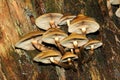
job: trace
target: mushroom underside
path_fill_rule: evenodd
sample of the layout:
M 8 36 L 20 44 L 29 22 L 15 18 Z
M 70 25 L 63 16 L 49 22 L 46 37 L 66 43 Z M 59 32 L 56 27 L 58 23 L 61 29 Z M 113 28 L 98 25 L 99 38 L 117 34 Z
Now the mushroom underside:
M 33 38 L 19 42 L 15 44 L 15 47 L 18 48 L 26 50 L 35 50 L 35 48 L 32 44 L 32 40 L 35 39 L 33 40 L 38 40 L 38 43 L 42 44 L 41 43 L 41 37 L 39 36 L 35 38 Z
M 55 25 L 59 24 L 58 23 L 58 21 L 63 15 L 59 13 L 49 13 L 45 14 L 37 18 L 35 22 L 36 24 L 40 29 L 47 30 L 50 28 L 50 21 L 54 21 Z
M 85 46 L 85 49 L 91 49 L 91 45 L 95 46 L 94 47 L 94 49 L 95 49 L 101 46 L 103 44 L 100 42 L 95 44 L 90 44 L 89 46 Z
M 50 58 L 53 56 L 50 57 L 43 58 L 39 58 L 35 57 L 33 60 L 37 62 L 40 62 L 46 64 L 51 64 L 52 62 L 51 63 Z M 60 61 L 61 57 L 62 56 L 54 56 L 53 55 L 54 60 L 59 61 Z
M 68 48 L 74 48 L 73 42 L 76 41 L 74 40 L 70 40 L 66 42 L 62 42 L 61 45 Z M 78 45 L 77 43 L 77 46 L 80 47 L 87 43 L 89 41 L 87 39 L 83 40 L 82 39 L 80 40 L 75 40 L 77 41 Z
M 120 6 L 115 13 L 116 15 L 116 16 L 120 18 Z
M 88 33 L 86 34 L 96 32 L 99 28 L 99 26 L 96 22 L 90 21 L 89 22 L 85 21 L 81 22 L 83 21 L 79 22 L 81 23 L 70 24 L 70 26 L 68 28 L 68 32 L 73 33 L 71 32 L 75 32 L 81 34 L 82 34 L 82 28 L 86 28 L 86 33 Z
M 68 62 L 68 59 L 70 58 L 71 60 L 75 60 L 79 57 L 75 56 L 74 57 L 70 57 L 62 60 L 60 61 L 63 62 Z
M 60 41 L 66 37 L 64 36 L 61 35 L 61 36 L 50 36 L 42 39 L 43 42 L 51 44 L 57 44 L 55 42 L 55 38 L 57 37 L 59 40 Z

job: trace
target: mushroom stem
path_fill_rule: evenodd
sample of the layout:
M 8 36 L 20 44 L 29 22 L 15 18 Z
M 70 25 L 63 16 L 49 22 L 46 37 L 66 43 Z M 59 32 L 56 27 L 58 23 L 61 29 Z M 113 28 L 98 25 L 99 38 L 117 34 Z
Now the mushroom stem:
M 73 71 L 77 71 L 76 70 L 75 66 L 66 64 L 67 63 L 60 62 L 56 60 L 52 57 L 50 59 L 51 62 L 57 65 L 66 69 L 73 69 Z M 71 63 L 71 62 L 70 61 L 70 63 Z M 73 64 L 73 63 L 72 62 L 72 64 Z
M 78 42 L 77 41 L 73 41 L 73 44 L 74 48 L 78 48 Z
M 59 42 L 59 38 L 58 37 L 54 37 L 56 38 L 54 39 L 57 47 L 58 47 L 62 55 L 64 55 L 65 52 L 63 47 L 61 46 Z
M 73 44 L 75 51 L 76 54 L 79 54 L 80 52 L 79 48 L 78 47 L 78 42 L 76 41 L 74 41 Z
M 91 45 L 90 48 L 89 54 L 92 55 L 93 55 L 94 51 L 94 45 Z
M 60 62 L 56 60 L 52 57 L 51 56 L 50 61 L 53 63 L 66 69 L 69 69 L 70 67 L 71 66 L 62 62 Z
M 67 20 L 67 25 L 70 26 L 70 20 Z
M 72 61 L 69 57 L 68 59 L 68 64 L 71 65 L 72 65 Z
M 67 69 L 72 69 L 73 71 L 77 71 L 77 70 L 74 63 L 71 59 L 72 58 L 68 58 L 67 60 L 68 64 L 61 62 L 57 63 L 60 65 L 58 66 L 61 66 Z
M 68 58 L 68 63 L 74 71 L 78 71 L 77 70 L 75 67 L 75 65 L 74 60 L 73 62 L 71 58 Z
M 84 28 L 81 28 L 82 34 L 85 35 L 86 35 L 86 27 L 82 27 Z M 86 26 L 86 25 L 85 24 L 85 26 Z
M 39 43 L 37 43 L 39 42 L 34 40 L 31 42 L 35 48 L 41 51 L 48 50 L 48 48 L 47 48 L 43 45 Z
M 54 21 L 52 20 L 51 19 L 50 23 L 49 23 L 51 28 L 57 28 L 57 26 L 56 26 Z

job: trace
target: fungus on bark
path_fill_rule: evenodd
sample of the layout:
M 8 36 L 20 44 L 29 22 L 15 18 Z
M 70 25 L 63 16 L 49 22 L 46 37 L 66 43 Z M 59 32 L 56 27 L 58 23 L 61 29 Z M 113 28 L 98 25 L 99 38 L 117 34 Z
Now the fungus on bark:
M 90 49 L 88 50 L 95 51 L 93 50 L 99 47 L 102 46 L 103 43 L 101 41 L 97 40 L 91 40 L 86 44 L 84 46 L 85 49 Z
M 87 34 L 96 32 L 100 27 L 99 25 L 94 19 L 84 15 L 81 14 L 79 15 L 72 20 L 70 22 L 69 20 L 67 21 L 68 27 L 68 32 L 72 33 L 75 32 L 73 33 L 83 34 Z
M 64 54 L 64 50 L 62 46 L 60 45 L 60 41 L 69 35 L 67 35 L 67 34 L 58 28 L 51 28 L 49 29 L 43 34 L 42 41 L 49 44 L 53 44 L 57 46 L 61 52 L 61 54 Z
M 45 32 L 35 31 L 30 33 L 26 35 L 21 39 L 18 42 L 15 46 L 18 48 L 20 48 L 26 50 L 33 50 L 37 49 L 41 52 L 40 53 L 36 55 L 33 59 L 34 61 L 39 62 L 46 64 L 51 64 L 51 63 L 55 64 L 64 68 L 70 68 L 74 70 L 76 70 L 75 65 L 74 63 L 77 62 L 81 61 L 81 62 L 86 60 L 81 60 L 81 56 L 82 58 L 80 51 L 81 49 L 84 50 L 84 48 L 88 50 L 89 49 L 90 58 L 93 54 L 95 49 L 101 46 L 102 46 L 103 43 L 101 41 L 97 40 L 88 40 L 87 36 L 85 35 L 87 34 L 96 32 L 100 27 L 99 25 L 94 19 L 84 15 L 80 14 L 76 16 L 69 15 L 65 16 L 62 15 L 64 14 L 56 13 L 47 13 L 43 15 L 42 15 L 36 19 L 36 25 L 41 29 L 46 30 Z M 61 27 L 61 25 L 66 25 L 67 27 L 66 22 L 68 25 L 68 32 L 70 33 L 66 33 L 58 27 Z M 51 46 L 51 48 L 46 47 L 47 45 L 48 44 L 52 45 Z M 75 60 L 75 59 L 79 59 L 76 62 Z M 46 46 L 44 44 L 42 43 L 46 43 L 46 45 Z M 53 46 L 54 45 L 56 46 Z M 72 51 L 69 51 L 70 50 Z
M 41 37 L 44 32 L 36 31 L 32 31 L 34 32 L 31 32 L 27 34 L 24 35 L 15 45 L 16 48 L 18 48 L 26 50 L 35 50 L 35 48 L 32 44 L 32 41 L 33 39 L 38 41 L 39 44 L 41 44 L 42 40 L 41 42 Z
M 77 16 L 73 15 L 63 15 L 58 22 L 58 25 L 66 25 L 67 24 L 67 20 L 71 21 L 71 20 Z
M 55 60 L 60 61 L 61 57 L 61 55 L 59 51 L 50 49 L 50 50 L 43 51 L 39 53 L 39 54 L 35 56 L 33 60 L 37 62 L 40 62 L 46 64 L 50 64 L 51 63 L 50 59 L 52 56 Z
M 82 46 L 88 42 L 88 40 L 86 36 L 75 33 L 71 33 L 70 35 L 62 40 L 60 41 L 62 42 L 60 42 L 62 46 L 69 48 L 74 48 L 77 47 L 75 48 L 80 47 Z
M 52 20 L 55 24 L 56 26 L 58 24 L 58 20 L 63 16 L 63 14 L 57 13 L 46 13 L 46 14 L 39 16 L 35 21 L 36 24 L 40 29 L 47 30 L 51 27 L 50 24 L 50 23 Z
M 120 18 L 120 6 L 115 13 L 116 16 Z

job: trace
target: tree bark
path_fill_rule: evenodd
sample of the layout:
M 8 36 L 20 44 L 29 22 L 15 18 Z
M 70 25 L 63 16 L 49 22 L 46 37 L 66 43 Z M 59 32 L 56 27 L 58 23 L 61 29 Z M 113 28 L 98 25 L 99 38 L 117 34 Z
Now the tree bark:
M 65 14 L 69 13 L 75 15 L 77 15 L 81 13 L 94 18 L 100 25 L 100 31 L 96 33 L 89 36 L 96 39 L 102 40 L 103 44 L 103 46 L 96 50 L 90 61 L 86 64 L 78 64 L 78 68 L 77 71 L 69 70 L 65 70 L 65 80 L 119 80 L 120 78 L 120 49 L 120 33 L 119 26 L 120 18 L 116 17 L 114 13 L 113 11 L 113 16 L 111 18 L 108 13 L 107 2 L 106 0 L 0 0 L 0 80 L 59 80 L 59 76 L 55 68 L 57 66 L 53 65 L 46 65 L 39 63 L 37 63 L 32 60 L 34 56 L 39 52 L 35 51 L 26 51 L 17 49 L 16 50 L 14 46 L 17 41 L 24 35 L 30 32 L 31 31 L 38 30 L 36 25 L 35 24 L 34 20 L 39 16 L 45 13 L 50 12 L 59 12 Z M 116 6 L 112 6 L 114 12 L 115 7 Z M 86 53 L 88 52 L 83 52 Z
M 26 52 L 17 50 L 15 50 L 14 45 L 19 39 L 20 37 L 21 36 L 25 34 L 34 29 L 34 27 L 31 23 L 30 21 L 30 17 L 27 15 L 26 11 L 26 7 L 27 5 L 21 0 L 0 0 L 0 32 L 0 64 L 0 79 L 3 80 L 33 80 L 37 80 L 39 72 L 38 73 L 37 67 L 34 66 L 32 60 L 31 62 L 30 58 Z M 30 4 L 31 6 L 31 3 Z

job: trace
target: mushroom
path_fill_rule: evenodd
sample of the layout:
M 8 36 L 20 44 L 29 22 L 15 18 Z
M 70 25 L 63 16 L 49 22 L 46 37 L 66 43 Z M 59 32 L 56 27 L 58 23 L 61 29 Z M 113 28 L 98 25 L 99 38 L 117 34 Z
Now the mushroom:
M 87 49 L 93 50 L 103 45 L 103 43 L 101 41 L 97 40 L 91 40 L 86 44 L 85 43 L 84 48 Z
M 64 53 L 64 49 L 62 49 L 62 47 L 59 42 L 60 41 L 64 38 L 68 36 L 67 34 L 58 28 L 50 28 L 50 29 L 46 31 L 43 35 L 42 40 L 43 42 L 51 44 L 55 44 L 60 50 L 62 53 L 63 55 Z
M 66 25 L 67 24 L 67 20 L 71 20 L 70 21 L 77 16 L 72 15 L 63 15 L 58 22 L 58 25 Z
M 71 23 L 68 19 L 67 23 L 68 27 L 68 32 L 73 33 L 74 32 L 80 34 L 87 34 L 95 32 L 100 28 L 99 24 L 92 18 L 82 15 L 78 15 L 77 17 L 72 20 L 71 19 Z
M 31 44 L 33 43 L 31 43 L 33 39 L 36 40 L 38 40 L 38 44 L 39 43 L 43 42 L 41 41 L 41 37 L 43 33 L 43 32 L 38 31 L 34 31 L 32 32 L 31 32 L 23 36 L 15 45 L 16 48 L 18 48 L 26 50 L 35 50 L 35 47 Z
M 71 61 L 75 59 L 78 59 L 78 56 L 75 54 L 69 51 L 65 53 L 61 58 L 61 62 L 68 62 L 70 66 L 72 64 Z
M 49 24 L 54 23 L 55 23 L 56 26 L 58 23 L 58 21 L 63 15 L 59 13 L 47 13 L 43 15 L 42 15 L 35 20 L 36 25 L 41 29 L 46 30 L 47 30 L 52 26 Z M 58 27 L 58 26 L 57 25 L 57 27 Z
M 120 18 L 120 6 L 115 13 L 116 16 Z
M 85 35 L 83 35 L 75 33 L 71 33 L 70 35 L 62 40 L 61 40 L 60 44 L 65 47 L 70 48 L 77 48 L 82 46 L 88 42 L 88 40 Z
M 51 50 L 53 49 L 49 50 L 48 50 L 40 52 L 39 54 L 35 56 L 33 60 L 37 62 L 42 62 L 40 63 L 48 64 L 52 63 L 50 60 L 50 58 L 54 58 L 54 60 L 59 61 L 60 61 L 61 57 L 61 55 L 59 51 L 55 50 Z
M 120 0 L 110 0 L 110 3 L 113 5 L 119 5 L 120 4 Z
M 72 68 L 70 67 L 72 66 L 67 64 L 56 60 L 52 57 L 51 56 L 50 61 L 55 64 L 64 68 L 67 69 Z
M 89 55 L 90 55 L 88 59 L 84 60 L 82 63 L 88 62 L 88 60 L 90 60 L 94 52 L 94 48 L 95 49 L 103 45 L 103 43 L 101 41 L 97 40 L 90 40 L 86 45 L 85 43 L 84 48 L 87 50 L 89 50 Z
M 55 41 L 57 42 L 58 40 L 62 40 L 64 38 L 68 36 L 68 35 L 61 30 L 57 28 L 51 28 L 45 32 L 42 37 L 42 41 L 46 43 L 52 44 L 56 44 Z
M 63 62 L 68 62 L 68 63 L 72 69 L 76 71 L 74 60 L 79 58 L 78 57 L 76 54 L 75 54 L 69 51 L 65 53 L 62 57 L 60 61 Z

